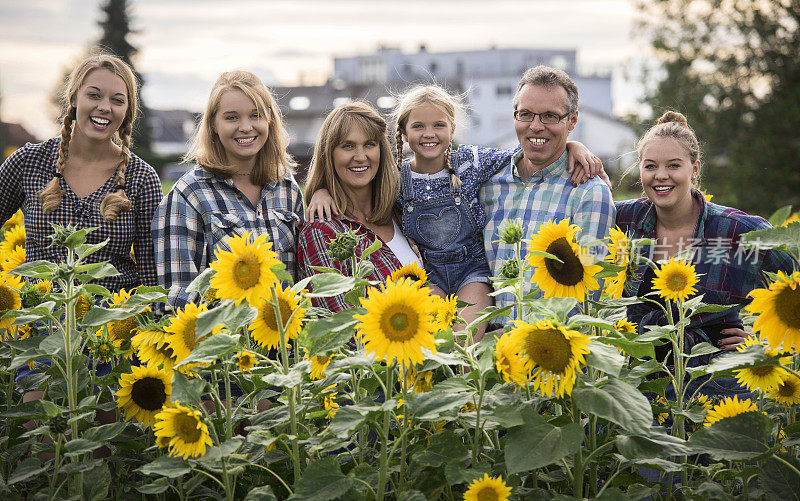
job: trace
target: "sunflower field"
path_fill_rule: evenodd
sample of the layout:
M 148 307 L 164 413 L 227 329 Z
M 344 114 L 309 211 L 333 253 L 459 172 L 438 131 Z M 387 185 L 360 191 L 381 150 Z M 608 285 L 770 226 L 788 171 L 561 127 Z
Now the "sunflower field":
M 88 245 L 85 238 L 90 229 L 56 228 L 51 240 L 68 250 L 65 263 L 24 262 L 24 227 L 18 214 L 4 224 L 0 255 L 0 427 L 0 495 L 5 499 L 425 500 L 596 499 L 796 499 L 800 488 L 800 358 L 800 271 L 770 275 L 768 287 L 752 291 L 753 300 L 741 314 L 752 336 L 734 352 L 722 354 L 707 342 L 685 347 L 684 331 L 693 317 L 723 311 L 729 307 L 703 303 L 693 265 L 679 256 L 657 268 L 649 297 L 622 297 L 644 255 L 635 251 L 647 243 L 614 230 L 606 243 L 608 257 L 598 262 L 576 239 L 577 228 L 566 221 L 550 221 L 535 235 L 523 235 L 518 222 L 505 226 L 500 243 L 517 251 L 494 280 L 496 292 L 514 296 L 513 305 L 489 308 L 469 326 L 459 316 L 460 301 L 431 295 L 424 270 L 414 266 L 399 270 L 384 285 L 367 281 L 373 267 L 363 256 L 353 256 L 354 238 L 346 233 L 330 244 L 337 261 L 351 261 L 353 277 L 328 268 L 293 285 L 266 237 L 236 236 L 189 288 L 200 300 L 174 312 L 164 313 L 165 290 L 153 286 L 112 293 L 92 281 L 118 273 L 111 265 L 86 260 L 104 244 Z M 742 243 L 800 254 L 800 221 L 746 235 Z M 660 305 L 669 322 L 641 330 L 626 318 L 627 307 L 644 302 Z M 745 385 L 752 393 L 721 399 L 705 396 L 702 387 L 727 381 Z M 311 299 L 343 294 L 353 308 L 335 313 L 312 305 Z M 506 328 L 476 339 L 478 324 L 511 316 Z M 789 219 L 787 208 L 773 218 L 773 224 Z

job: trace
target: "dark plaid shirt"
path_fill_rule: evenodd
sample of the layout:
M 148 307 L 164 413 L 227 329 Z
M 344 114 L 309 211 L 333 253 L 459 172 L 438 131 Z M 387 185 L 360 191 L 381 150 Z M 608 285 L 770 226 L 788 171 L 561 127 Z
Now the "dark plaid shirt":
M 225 239 L 249 231 L 253 237 L 266 233 L 273 244 L 273 249 L 292 276 L 296 277 L 296 234 L 303 222 L 304 208 L 302 193 L 291 172 L 277 182 L 264 185 L 258 204 L 254 206 L 235 185 L 232 180 L 219 177 L 199 166 L 193 166 L 173 187 L 158 207 L 151 226 L 160 283 L 170 290 L 169 301 L 173 307 L 179 308 L 197 298 L 185 292 L 189 283 L 214 260 L 217 247 L 230 251 Z
M 747 295 L 753 289 L 766 286 L 766 277 L 763 272 L 792 271 L 796 264 L 791 256 L 781 251 L 760 249 L 750 250 L 739 246 L 740 235 L 751 231 L 769 228 L 769 222 L 758 216 L 753 216 L 736 209 L 707 202 L 700 192 L 694 191 L 694 196 L 702 206 L 691 241 L 686 241 L 686 247 L 694 250 L 693 261 L 699 280 L 696 286 L 698 294 L 704 294 L 704 302 L 712 304 L 733 304 L 741 306 L 749 302 Z M 656 238 L 657 213 L 651 201 L 647 198 L 615 202 L 617 210 L 616 223 L 622 231 L 632 232 L 634 238 Z M 703 328 L 713 325 L 727 325 L 739 323 L 737 307 L 725 312 L 699 315 L 692 318 L 692 327 Z M 629 307 L 629 319 L 633 322 L 652 325 L 661 324 L 663 313 L 647 305 L 640 304 Z M 640 290 L 641 281 L 647 265 L 640 266 L 637 275 L 640 279 L 626 284 L 626 296 L 635 296 Z M 640 253 L 652 259 L 662 259 L 666 257 L 658 254 L 656 246 L 642 246 Z
M 376 234 L 366 227 L 359 223 L 345 218 L 334 218 L 330 221 L 307 222 L 302 227 L 298 236 L 298 261 L 300 278 L 311 276 L 317 273 L 311 266 L 334 268 L 351 277 L 353 273 L 349 260 L 344 263 L 334 260 L 328 248 L 330 242 L 337 234 L 352 229 L 360 238 L 355 249 L 355 255 L 361 256 L 364 252 L 376 239 L 381 239 Z M 392 272 L 400 268 L 401 264 L 386 243 L 381 240 L 383 244 L 381 248 L 369 255 L 368 259 L 374 266 L 374 272 L 366 278 L 375 281 L 385 281 Z M 335 313 L 353 307 L 345 303 L 343 294 L 338 296 L 323 298 L 312 298 L 314 306 L 327 308 Z
M 160 180 L 154 169 L 133 153 L 126 171 L 125 192 L 132 204 L 131 209 L 120 213 L 115 221 L 105 221 L 99 211 L 99 206 L 104 197 L 116 187 L 112 175 L 99 189 L 84 198 L 79 198 L 63 179 L 59 180 L 64 193 L 61 203 L 55 211 L 44 214 L 39 201 L 39 194 L 55 175 L 60 138 L 54 138 L 38 144 L 28 144 L 14 152 L 0 167 L 0 220 L 4 221 L 21 208 L 24 215 L 26 261 L 45 260 L 58 263 L 66 260 L 66 248 L 50 244 L 51 223 L 97 229 L 87 235 L 87 243 L 96 243 L 108 239 L 106 246 L 88 257 L 88 262 L 109 261 L 121 275 L 100 279 L 97 283 L 113 291 L 143 285 L 156 285 L 156 273 L 150 229 L 150 222 L 162 195 Z M 135 260 L 130 256 L 133 245 Z

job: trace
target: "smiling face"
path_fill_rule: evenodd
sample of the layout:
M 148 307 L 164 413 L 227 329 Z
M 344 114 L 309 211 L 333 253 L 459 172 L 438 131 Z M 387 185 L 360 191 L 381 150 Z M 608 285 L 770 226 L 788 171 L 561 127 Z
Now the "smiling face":
M 554 162 L 564 153 L 569 132 L 573 130 L 577 122 L 577 111 L 555 124 L 548 125 L 542 124 L 539 115 L 531 122 L 514 121 L 516 133 L 523 152 L 523 158 L 518 167 L 530 173 L 543 169 Z M 527 111 L 535 113 L 542 113 L 551 112 L 560 116 L 567 113 L 567 91 L 561 86 L 550 87 L 525 84 L 518 94 L 518 103 L 514 111 Z
M 429 161 L 443 168 L 443 157 L 451 141 L 455 127 L 450 118 L 444 111 L 432 104 L 424 104 L 412 110 L 408 117 L 404 131 L 404 139 L 415 154 L 418 166 L 421 160 Z
M 221 97 L 213 121 L 212 127 L 225 151 L 228 162 L 239 167 L 240 171 L 252 170 L 254 166 L 257 155 L 267 141 L 269 125 L 267 120 L 259 111 L 252 99 L 239 89 L 233 89 L 225 92 Z
M 692 203 L 691 194 L 692 178 L 699 175 L 700 167 L 700 161 L 692 163 L 687 150 L 675 139 L 668 137 L 656 137 L 648 142 L 642 149 L 641 158 L 639 164 L 641 181 L 646 195 L 658 208 L 669 209 Z
M 332 155 L 333 165 L 337 176 L 340 180 L 343 188 L 351 195 L 362 194 L 371 194 L 371 183 L 377 174 L 379 169 L 381 156 L 380 147 L 377 140 L 370 137 L 357 125 L 353 124 L 340 143 L 334 147 Z
M 89 72 L 84 79 L 73 99 L 71 104 L 76 108 L 76 132 L 93 141 L 108 141 L 120 127 L 124 121 L 129 108 L 128 90 L 124 80 L 113 72 L 104 68 L 99 68 Z

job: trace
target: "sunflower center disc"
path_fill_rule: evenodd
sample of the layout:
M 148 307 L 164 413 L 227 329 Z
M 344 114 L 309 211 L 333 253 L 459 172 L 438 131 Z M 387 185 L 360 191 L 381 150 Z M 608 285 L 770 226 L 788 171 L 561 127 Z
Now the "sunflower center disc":
M 391 341 L 405 342 L 411 339 L 415 334 L 419 323 L 416 314 L 411 307 L 403 304 L 396 304 L 386 310 L 381 323 L 381 327 L 384 335 Z
M 571 358 L 571 346 L 569 341 L 558 329 L 549 329 L 543 330 L 535 329 L 528 334 L 525 342 L 527 354 L 534 363 L 544 369 L 554 373 L 563 373 L 569 365 Z
M 131 398 L 138 406 L 147 411 L 154 411 L 162 408 L 166 400 L 165 385 L 161 379 L 150 377 L 146 377 L 132 383 Z
M 12 289 L 7 286 L 0 286 L 0 311 L 4 312 L 11 309 L 16 309 L 15 304 L 15 299 L 17 295 Z
M 196 417 L 184 414 L 177 414 L 175 418 L 175 428 L 176 434 L 180 437 L 183 442 L 188 444 L 197 442 L 200 438 L 201 432 L 198 428 L 198 421 Z
M 780 320 L 791 328 L 800 329 L 800 287 L 794 288 L 787 286 L 778 292 L 774 300 L 775 312 Z
M 673 273 L 666 277 L 666 284 L 668 288 L 672 291 L 682 291 L 686 288 L 687 284 L 687 278 L 684 274 L 680 273 Z
M 499 498 L 496 489 L 489 487 L 485 487 L 479 491 L 477 495 L 477 499 L 481 501 L 498 501 Z
M 794 397 L 797 391 L 796 383 L 791 380 L 784 380 L 778 387 L 778 393 L 783 397 Z
M 130 341 L 133 336 L 135 335 L 138 324 L 133 316 L 129 318 L 114 322 L 112 332 L 115 338 L 126 341 Z
M 190 351 L 195 347 L 198 341 L 196 339 L 196 319 L 193 318 L 186 321 L 185 326 L 183 330 L 183 334 L 184 344 L 188 347 Z
M 559 258 L 563 262 L 559 262 L 553 259 L 545 258 L 545 264 L 546 268 L 555 281 L 562 285 L 571 286 L 578 284 L 583 280 L 584 270 L 579 258 L 574 252 L 570 244 L 564 236 L 554 241 L 547 247 L 546 252 L 550 253 Z
M 760 377 L 764 377 L 772 374 L 778 368 L 775 366 L 768 365 L 762 366 L 752 368 L 751 371 L 755 376 Z
M 245 255 L 236 260 L 233 266 L 233 280 L 236 286 L 242 289 L 248 289 L 256 285 L 259 281 L 260 267 L 258 260 L 253 256 L 249 255 Z
M 265 324 L 273 331 L 278 332 L 278 325 L 275 313 L 273 303 L 264 302 L 263 305 L 263 316 Z M 292 310 L 291 306 L 285 298 L 278 296 L 278 303 L 280 311 L 281 320 L 285 327 L 288 325 L 288 320 L 291 316 Z

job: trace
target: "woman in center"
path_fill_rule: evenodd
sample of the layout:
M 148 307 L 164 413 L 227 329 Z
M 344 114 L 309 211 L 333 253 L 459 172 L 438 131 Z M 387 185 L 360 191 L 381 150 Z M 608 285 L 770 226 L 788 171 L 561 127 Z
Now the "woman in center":
M 384 119 L 368 103 L 352 102 L 337 107 L 325 118 L 316 143 L 306 185 L 306 196 L 310 197 L 318 190 L 326 188 L 342 216 L 328 221 L 307 222 L 298 234 L 298 266 L 301 277 L 317 273 L 311 266 L 334 268 L 352 276 L 350 260 L 339 261 L 334 259 L 328 247 L 329 243 L 337 234 L 352 231 L 356 236 L 355 255 L 360 256 L 377 238 L 385 245 L 367 257 L 375 267 L 368 280 L 385 281 L 391 273 L 404 265 L 422 262 L 401 231 L 393 215 L 393 210 L 400 184 L 399 172 L 395 165 Z M 344 295 L 314 299 L 315 306 L 325 307 L 334 312 L 353 307 L 345 302 Z

